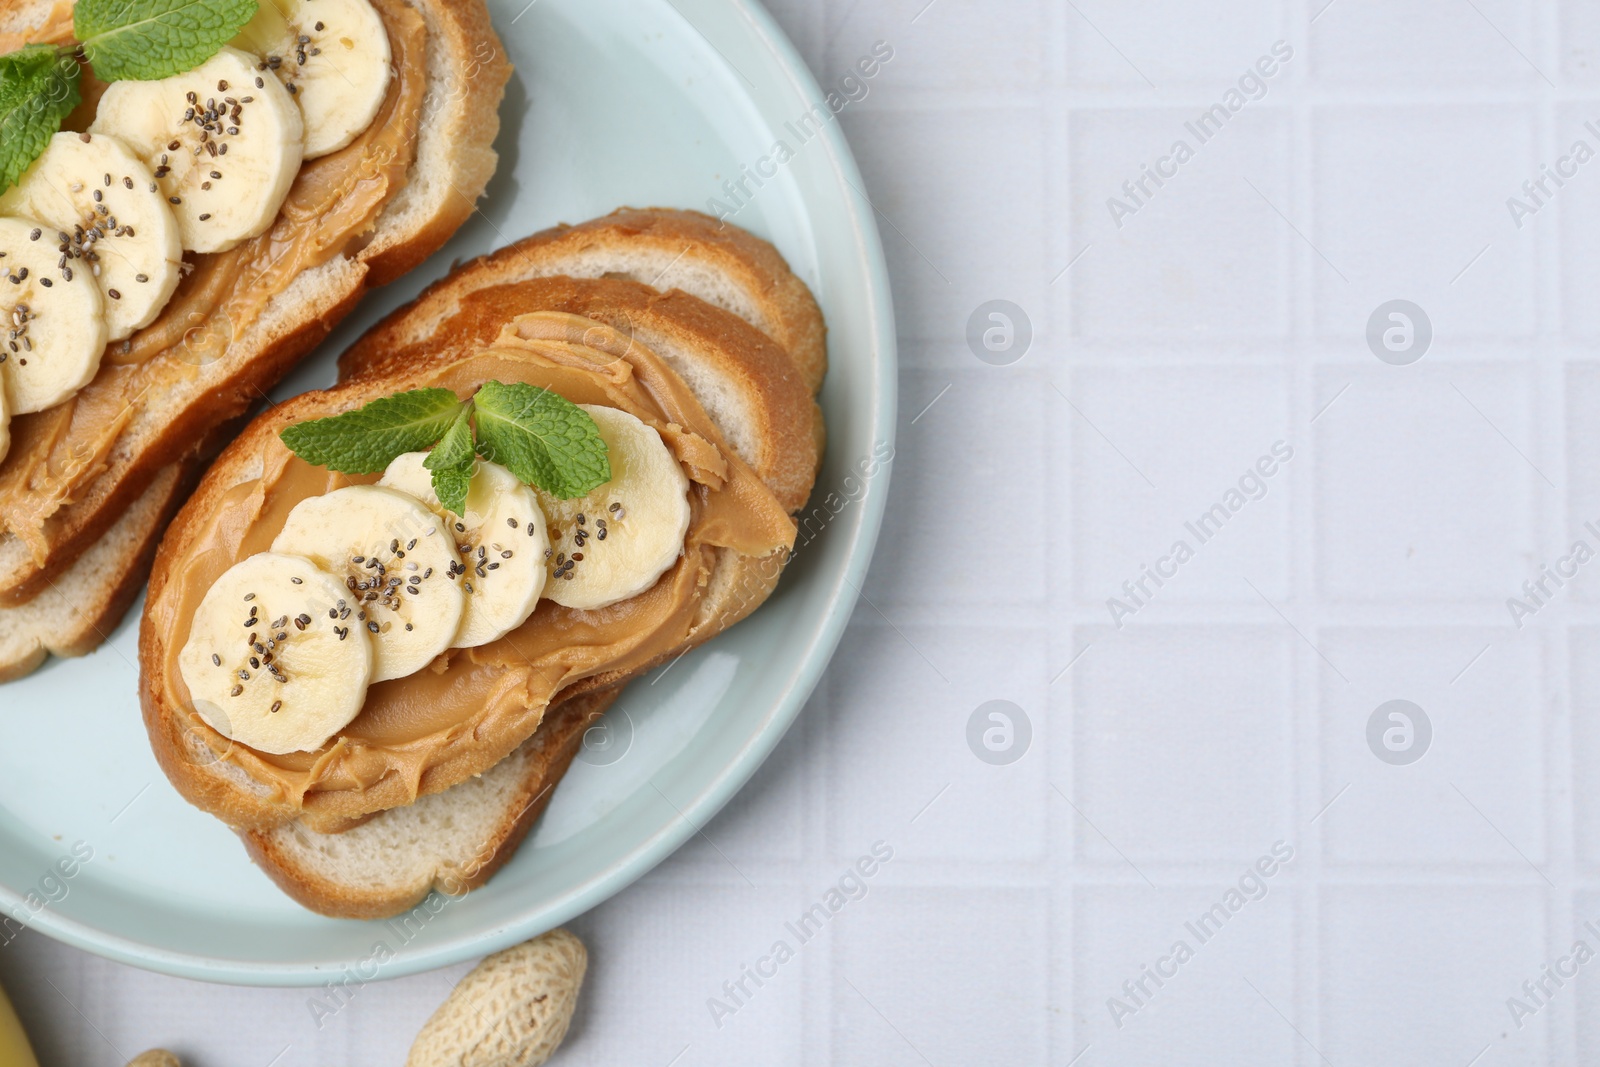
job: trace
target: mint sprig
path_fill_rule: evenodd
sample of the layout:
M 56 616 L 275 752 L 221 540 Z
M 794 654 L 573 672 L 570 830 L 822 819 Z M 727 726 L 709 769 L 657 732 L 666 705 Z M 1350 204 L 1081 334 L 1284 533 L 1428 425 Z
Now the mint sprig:
M 80 102 L 79 65 L 74 58 L 49 45 L 30 45 L 0 57 L 0 192 L 12 186 L 44 150 L 51 136 L 60 129 L 62 121 Z
M 30 45 L 0 57 L 0 193 L 12 187 L 43 152 L 49 140 L 80 101 L 80 55 L 88 60 L 100 80 L 157 80 L 192 70 L 211 58 L 243 29 L 258 10 L 258 0 L 78 0 L 73 10 L 75 46 Z
M 431 449 L 424 465 L 432 474 L 432 486 L 442 505 L 454 514 L 463 515 L 477 455 L 506 467 L 519 479 L 562 499 L 581 497 L 612 478 L 607 447 L 592 416 L 556 393 L 521 383 L 489 382 L 470 400 L 462 403 L 450 389 L 426 389 L 404 392 L 370 402 L 360 409 L 287 427 L 279 437 L 302 460 L 343 473 L 370 474 L 384 470 L 397 456 Z
M 78 0 L 73 12 L 74 32 L 97 76 L 103 80 L 156 80 L 194 69 L 211 58 L 249 22 L 259 8 L 255 0 Z

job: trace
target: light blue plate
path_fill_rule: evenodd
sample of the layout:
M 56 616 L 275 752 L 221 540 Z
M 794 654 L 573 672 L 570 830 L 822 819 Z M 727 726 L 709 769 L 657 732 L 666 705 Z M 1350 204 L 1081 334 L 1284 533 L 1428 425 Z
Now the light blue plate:
M 524 940 L 593 907 L 653 867 L 709 820 L 749 778 L 781 738 L 814 687 L 845 627 L 866 571 L 887 495 L 887 472 L 863 478 L 860 467 L 893 446 L 896 353 L 888 282 L 871 207 L 836 119 L 802 147 L 785 128 L 823 97 L 801 60 L 768 15 L 750 0 L 492 0 L 495 24 L 517 69 L 502 110 L 501 166 L 477 215 L 437 257 L 367 302 L 281 391 L 286 395 L 332 382 L 334 357 L 369 324 L 465 258 L 561 221 L 579 221 L 627 204 L 699 208 L 784 139 L 797 153 L 733 220 L 773 241 L 817 294 L 829 321 L 831 367 L 823 397 L 830 447 L 812 504 L 821 506 L 780 589 L 754 617 L 671 667 L 634 682 L 609 717 L 615 744 L 574 765 L 532 838 L 489 884 L 409 927 L 318 918 L 286 898 L 256 869 L 226 827 L 180 800 L 150 755 L 136 700 L 137 609 L 108 645 L 86 660 L 53 662 L 24 682 L 0 688 L 0 908 L 50 936 L 116 960 L 187 977 L 260 985 L 320 984 L 351 967 L 361 978 L 393 977 L 453 963 Z M 55 868 L 75 847 L 90 860 Z M 380 941 L 392 958 L 373 970 Z M 0 922 L 0 943 L 15 930 Z

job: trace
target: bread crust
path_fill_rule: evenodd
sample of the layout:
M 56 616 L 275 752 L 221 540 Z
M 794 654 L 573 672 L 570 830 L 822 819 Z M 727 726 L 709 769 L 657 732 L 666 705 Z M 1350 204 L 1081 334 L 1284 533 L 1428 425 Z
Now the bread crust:
M 673 337 L 695 356 L 696 370 L 746 398 L 745 409 L 761 418 L 756 454 L 742 457 L 793 510 L 806 501 L 820 457 L 815 445 L 816 404 L 781 349 L 741 319 L 681 293 L 659 294 L 638 283 L 613 279 L 541 279 L 496 287 L 501 261 L 479 260 L 457 272 L 470 278 L 477 292 L 462 292 L 462 312 L 444 320 L 432 317 L 436 302 L 411 304 L 414 313 L 430 315 L 429 338 L 376 362 L 333 390 L 305 394 L 260 415 L 222 455 L 172 525 L 156 558 L 140 640 L 142 709 L 156 757 L 173 784 L 187 799 L 238 829 L 268 829 L 297 819 L 316 831 L 336 831 L 373 812 L 401 806 L 487 771 L 526 740 L 538 726 L 541 708 L 483 735 L 479 747 L 428 768 L 413 795 L 410 784 L 389 775 L 361 792 L 346 790 L 313 794 L 301 808 L 275 796 L 233 764 L 211 758 L 203 740 L 189 733 L 185 709 L 168 706 L 160 676 L 167 659 L 167 634 L 151 619 L 168 594 L 171 560 L 185 557 L 211 524 L 233 486 L 254 476 L 267 440 L 291 423 L 334 414 L 423 383 L 431 372 L 474 353 L 488 322 L 495 321 L 494 335 L 516 313 L 588 309 L 603 319 L 611 302 L 624 309 L 636 338 Z M 723 550 L 718 556 L 697 621 L 687 640 L 634 671 L 587 680 L 564 695 L 576 695 L 616 684 L 682 654 L 755 608 L 775 585 L 785 553 L 759 560 Z
M 826 326 L 814 296 L 772 244 L 744 230 L 698 212 L 678 209 L 624 207 L 606 216 L 576 225 L 563 224 L 543 231 L 478 260 L 506 283 L 553 275 L 587 278 L 620 276 L 614 268 L 621 259 L 643 260 L 651 253 L 662 266 L 652 269 L 650 278 L 624 270 L 620 275 L 662 291 L 688 284 L 692 267 L 714 274 L 730 290 L 742 296 L 741 307 L 697 285 L 690 293 L 750 321 L 788 353 L 810 393 L 817 393 L 826 371 Z M 447 316 L 465 288 L 448 279 L 426 289 L 405 317 L 397 311 L 374 327 L 341 358 L 341 370 L 350 374 L 387 348 L 414 343 L 418 324 L 431 316 Z
M 45 560 L 35 560 L 15 535 L 0 535 L 0 609 L 27 603 L 49 586 L 49 574 L 64 569 L 110 528 L 159 475 L 213 427 L 245 413 L 265 397 L 265 391 L 329 334 L 369 289 L 397 277 L 435 252 L 471 213 L 495 166 L 493 142 L 499 128 L 498 106 L 511 71 L 482 0 L 402 0 L 421 14 L 427 26 L 428 83 L 417 157 L 407 175 L 407 183 L 379 214 L 375 232 L 364 246 L 303 273 L 290 289 L 274 298 L 258 321 L 231 342 L 228 353 L 192 379 L 173 374 L 169 390 L 188 394 L 182 412 L 137 440 L 120 441 L 107 469 L 49 521 Z M 414 217 L 402 217 L 397 205 L 411 187 L 425 181 L 438 188 L 435 203 L 403 204 Z M 25 12 L 7 11 L 0 21 L 13 29 L 29 14 L 35 26 L 48 17 L 49 6 L 31 2 Z
M 613 688 L 566 700 L 550 709 L 535 734 L 491 773 L 511 772 L 518 778 L 492 828 L 477 841 L 464 843 L 471 853 L 465 862 L 443 861 L 422 877 L 399 878 L 379 885 L 328 872 L 313 856 L 317 832 L 292 824 L 271 830 L 242 831 L 239 835 L 252 860 L 288 895 L 311 910 L 330 917 L 357 919 L 389 918 L 414 908 L 432 891 L 455 897 L 484 885 L 514 854 L 548 804 L 555 787 L 581 748 L 586 731 L 616 699 L 617 690 Z M 403 815 L 408 808 L 381 813 L 347 833 L 374 834 L 382 831 L 381 822 Z M 452 790 L 418 802 L 440 806 L 453 803 Z

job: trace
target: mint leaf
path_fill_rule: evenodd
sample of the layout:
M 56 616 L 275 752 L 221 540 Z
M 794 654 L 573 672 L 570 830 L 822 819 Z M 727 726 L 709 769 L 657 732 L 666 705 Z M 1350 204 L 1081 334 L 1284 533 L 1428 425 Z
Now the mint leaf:
M 280 432 L 280 438 L 296 455 L 310 463 L 349 474 L 381 473 L 397 456 L 430 448 L 450 431 L 465 407 L 451 390 L 432 388 L 401 393 L 366 404 L 363 408 L 340 415 L 293 425 Z
M 509 385 L 491 381 L 484 384 L 474 399 L 478 434 L 477 451 L 488 460 L 502 464 L 523 481 L 561 498 L 578 498 L 611 479 L 607 448 L 593 419 L 579 407 L 555 393 L 520 383 Z
M 475 470 L 474 444 L 470 416 L 473 405 L 469 404 L 463 406 L 455 421 L 424 461 L 424 467 L 431 471 L 433 490 L 443 506 L 458 516 L 464 515 L 468 493 Z
M 11 187 L 43 152 L 51 136 L 59 130 L 62 121 L 80 102 L 80 69 L 76 60 L 49 45 L 31 45 L 0 57 L 0 193 Z
M 192 70 L 210 59 L 249 22 L 258 9 L 257 0 L 79 0 L 74 9 L 74 32 L 98 78 L 108 82 L 118 80 L 157 80 Z

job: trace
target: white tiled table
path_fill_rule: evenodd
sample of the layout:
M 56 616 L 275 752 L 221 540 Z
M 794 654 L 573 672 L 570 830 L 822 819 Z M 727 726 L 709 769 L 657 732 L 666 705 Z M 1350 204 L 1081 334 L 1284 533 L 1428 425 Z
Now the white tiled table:
M 896 56 L 842 117 L 863 166 L 894 273 L 903 358 L 900 436 L 885 545 L 841 654 L 794 733 L 730 809 L 660 870 L 573 925 L 592 949 L 592 975 L 562 1064 L 1483 1064 L 1570 1064 L 1600 1039 L 1600 961 L 1583 969 L 1517 1025 L 1506 1002 L 1600 922 L 1600 595 L 1593 562 L 1517 630 L 1505 602 L 1562 555 L 1600 510 L 1600 160 L 1589 162 L 1518 229 L 1506 201 L 1600 122 L 1600 9 L 1590 0 L 1054 0 L 784 0 L 776 10 L 823 83 L 835 82 L 881 38 Z M 301 991 L 246 991 L 151 977 L 27 935 L 0 953 L 0 970 L 48 1063 L 105 1064 L 160 1043 L 208 1065 L 399 1065 L 414 1032 L 468 966 L 371 987 L 318 1031 Z M 878 840 L 895 858 L 719 1028 L 707 1005 L 815 902 Z M 1280 39 L 1294 50 L 1250 100 L 1117 227 L 1106 201 L 1160 157 Z M 1397 297 L 1424 308 L 1435 335 L 1421 362 L 1392 367 L 1368 351 L 1367 317 Z M 987 366 L 967 345 L 968 315 L 994 298 L 1021 305 L 1033 325 L 1032 347 L 1014 364 Z M 1391 766 L 1368 748 L 1367 718 L 1392 698 L 1421 705 L 1434 731 L 1423 759 Z M 1016 703 L 1032 725 L 1027 754 L 1006 766 L 980 761 L 966 743 L 973 709 L 996 698 Z M 1294 452 L 1204 545 L 1186 530 L 1281 440 Z M 1105 602 L 1183 538 L 1195 553 L 1117 629 Z M 1266 894 L 1228 912 L 1225 893 L 1280 841 L 1294 859 L 1246 887 Z M 1123 991 L 1183 940 L 1193 955 L 1136 1001 Z M 1220 900 L 1229 919 L 1203 940 L 1188 927 Z

